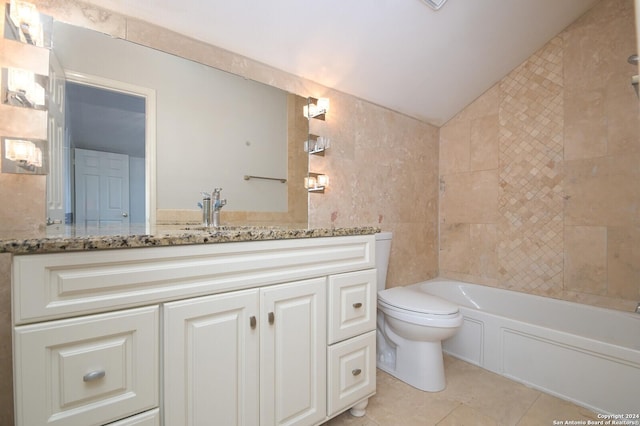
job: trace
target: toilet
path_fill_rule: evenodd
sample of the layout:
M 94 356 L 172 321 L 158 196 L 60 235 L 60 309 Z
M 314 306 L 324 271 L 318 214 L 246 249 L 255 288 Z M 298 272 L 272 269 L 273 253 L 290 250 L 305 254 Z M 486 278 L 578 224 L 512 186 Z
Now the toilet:
M 392 236 L 391 232 L 376 233 L 376 258 L 378 294 L 377 333 L 377 367 L 414 387 L 424 391 L 435 392 L 443 390 L 446 386 L 441 341 L 451 337 L 458 331 L 463 321 L 458 305 L 421 291 L 419 284 L 385 289 L 386 279 Z

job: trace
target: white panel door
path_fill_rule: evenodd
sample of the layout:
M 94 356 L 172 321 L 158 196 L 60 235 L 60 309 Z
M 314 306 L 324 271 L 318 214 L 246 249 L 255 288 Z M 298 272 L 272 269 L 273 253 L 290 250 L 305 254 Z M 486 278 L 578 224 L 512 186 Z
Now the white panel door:
M 259 410 L 259 347 L 258 326 L 257 322 L 259 294 L 257 289 L 184 300 L 165 304 L 164 309 L 164 426 L 257 425 Z
M 261 289 L 261 349 L 260 382 L 261 399 L 260 410 L 260 426 L 277 425 L 307 425 L 317 423 L 326 417 L 326 277 L 301 282 L 297 282 Z
M 129 159 L 127 155 L 80 149 L 75 149 L 75 153 L 76 223 L 81 226 L 102 227 L 115 225 L 122 226 L 128 226 L 129 222 Z
M 64 126 L 65 120 L 65 74 L 53 50 L 51 50 L 49 60 L 49 84 L 47 89 L 48 113 L 48 123 L 49 165 L 49 173 L 47 177 L 47 220 L 56 223 L 64 223 L 69 194 L 66 183 L 65 174 L 68 169 L 68 148 L 65 152 Z

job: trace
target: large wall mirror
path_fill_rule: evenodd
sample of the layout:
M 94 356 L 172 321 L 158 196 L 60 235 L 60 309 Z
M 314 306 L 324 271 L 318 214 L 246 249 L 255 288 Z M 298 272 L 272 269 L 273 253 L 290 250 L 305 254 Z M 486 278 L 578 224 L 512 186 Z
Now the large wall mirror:
M 50 62 L 49 95 L 49 134 L 52 163 L 47 202 L 49 218 L 54 221 L 93 226 L 154 221 L 160 212 L 197 211 L 201 193 L 222 187 L 227 212 L 255 212 L 307 226 L 307 192 L 300 177 L 306 176 L 308 159 L 302 144 L 308 131 L 308 122 L 301 112 L 306 99 L 260 83 L 163 52 L 93 31 L 54 21 Z

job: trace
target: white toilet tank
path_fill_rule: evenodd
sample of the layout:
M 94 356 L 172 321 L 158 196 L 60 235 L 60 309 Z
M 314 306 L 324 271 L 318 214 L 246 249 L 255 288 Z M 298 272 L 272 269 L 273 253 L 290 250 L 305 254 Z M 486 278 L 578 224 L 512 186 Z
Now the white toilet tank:
M 392 232 L 381 232 L 375 234 L 376 244 L 375 250 L 376 250 L 377 285 L 377 290 L 380 291 L 385 289 L 386 285 L 386 279 L 390 254 L 392 236 Z

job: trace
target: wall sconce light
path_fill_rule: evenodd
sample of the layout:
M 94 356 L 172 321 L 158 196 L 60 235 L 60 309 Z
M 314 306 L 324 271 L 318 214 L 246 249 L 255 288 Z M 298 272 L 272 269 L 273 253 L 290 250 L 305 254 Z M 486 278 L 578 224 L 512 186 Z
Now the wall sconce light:
M 307 105 L 303 106 L 303 116 L 309 119 L 313 118 L 321 120 L 325 120 L 325 115 L 329 110 L 329 105 L 330 103 L 328 98 L 320 98 L 318 99 L 309 97 Z
M 328 175 L 315 173 L 310 172 L 306 178 L 305 176 L 304 183 L 305 187 L 309 192 L 313 192 L 324 193 L 325 188 L 329 186 L 329 179 Z
M 11 105 L 26 107 L 36 109 L 46 109 L 45 87 L 37 80 L 47 80 L 45 76 L 37 76 L 32 72 L 25 70 L 14 68 L 4 68 L 2 71 L 2 84 L 5 89 L 3 96 L 3 103 Z
M 30 139 L 2 138 L 2 173 L 33 174 L 46 174 L 46 153 L 47 141 Z
M 39 14 L 35 5 L 21 0 L 11 0 L 9 7 L 9 15 L 10 21 L 13 25 L 16 39 L 29 44 L 42 47 L 44 44 L 44 36 L 43 27 Z

